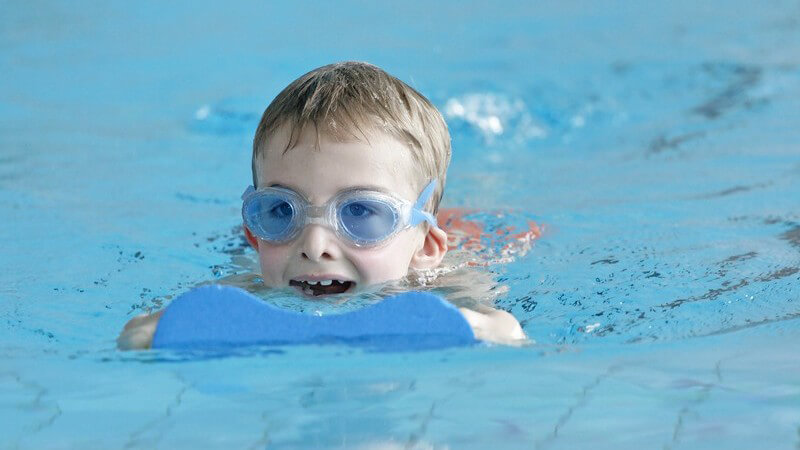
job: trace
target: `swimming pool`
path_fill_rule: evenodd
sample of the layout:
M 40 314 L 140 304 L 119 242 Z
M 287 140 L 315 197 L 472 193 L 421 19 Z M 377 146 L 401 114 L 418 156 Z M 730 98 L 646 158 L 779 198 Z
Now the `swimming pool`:
M 397 4 L 298 2 L 292 6 L 200 3 L 134 5 L 110 3 L 83 10 L 55 2 L 7 4 L 0 18 L 0 292 L 0 448 L 302 447 L 453 448 L 797 448 L 800 444 L 800 152 L 800 9 L 792 2 L 596 2 L 491 5 L 411 1 Z M 342 59 L 368 60 L 420 89 L 446 114 L 455 144 L 444 205 L 488 210 L 510 208 L 544 226 L 544 234 L 523 258 L 487 269 L 508 289 L 497 304 L 515 314 L 537 345 L 525 348 L 483 347 L 404 354 L 374 353 L 339 347 L 264 349 L 190 358 L 165 352 L 117 352 L 113 341 L 127 319 L 198 283 L 219 278 L 248 264 L 248 253 L 239 234 L 239 195 L 249 181 L 250 140 L 260 112 L 281 87 L 308 69 Z

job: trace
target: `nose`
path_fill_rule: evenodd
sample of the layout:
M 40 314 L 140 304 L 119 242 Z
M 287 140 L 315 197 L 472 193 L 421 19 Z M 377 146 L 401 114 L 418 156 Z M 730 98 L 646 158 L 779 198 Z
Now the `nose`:
M 334 260 L 339 258 L 340 254 L 336 236 L 332 232 L 323 226 L 313 224 L 306 227 L 301 236 L 300 246 L 300 250 L 302 258 L 316 262 Z

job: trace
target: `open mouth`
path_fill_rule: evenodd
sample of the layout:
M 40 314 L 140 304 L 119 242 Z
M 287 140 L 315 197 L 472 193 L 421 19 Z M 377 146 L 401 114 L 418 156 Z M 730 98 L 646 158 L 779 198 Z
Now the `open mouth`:
M 308 296 L 316 296 L 338 294 L 346 292 L 356 284 L 351 281 L 332 280 L 306 281 L 290 280 L 288 285 L 296 287 Z

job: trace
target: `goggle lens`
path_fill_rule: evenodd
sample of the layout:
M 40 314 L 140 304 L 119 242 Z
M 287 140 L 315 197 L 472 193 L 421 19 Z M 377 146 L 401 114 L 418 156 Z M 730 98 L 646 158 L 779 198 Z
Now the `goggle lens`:
M 290 227 L 295 216 L 295 208 L 292 203 L 287 199 L 275 194 L 258 196 L 245 204 L 245 217 L 249 218 L 248 225 L 255 234 L 273 240 L 279 240 L 285 236 Z
M 394 232 L 399 220 L 398 213 L 392 206 L 383 202 L 366 199 L 355 199 L 344 202 L 338 209 L 338 215 L 341 226 L 345 232 L 357 241 L 368 242 L 377 242 L 388 236 Z

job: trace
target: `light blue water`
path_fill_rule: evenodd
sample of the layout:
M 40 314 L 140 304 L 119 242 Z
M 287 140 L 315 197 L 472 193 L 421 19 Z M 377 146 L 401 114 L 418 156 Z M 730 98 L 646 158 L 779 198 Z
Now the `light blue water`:
M 342 447 L 413 448 L 800 448 L 800 55 L 800 6 L 790 1 L 583 2 L 491 5 L 427 2 L 397 4 L 296 2 L 292 5 L 175 3 L 93 5 L 91 10 L 60 3 L 7 2 L 0 9 L 0 435 L 2 448 Z M 445 113 L 455 141 L 445 205 L 486 209 L 513 208 L 545 225 L 545 233 L 523 259 L 487 269 L 509 289 L 497 303 L 515 314 L 538 345 L 526 348 L 483 347 L 408 354 L 378 354 L 332 347 L 251 350 L 227 357 L 184 358 L 161 352 L 120 353 L 114 349 L 114 339 L 127 319 L 200 282 L 222 278 L 251 257 L 239 234 L 239 194 L 249 182 L 250 140 L 260 112 L 282 87 L 308 69 L 343 59 L 367 60 L 383 67 L 429 96 Z

